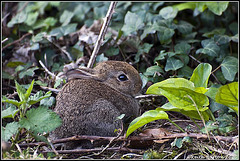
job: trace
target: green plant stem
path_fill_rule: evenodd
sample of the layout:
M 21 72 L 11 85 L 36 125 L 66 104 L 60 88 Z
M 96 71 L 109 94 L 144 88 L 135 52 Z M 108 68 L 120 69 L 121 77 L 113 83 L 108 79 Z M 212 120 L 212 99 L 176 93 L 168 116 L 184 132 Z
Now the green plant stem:
M 183 132 L 185 133 L 186 131 L 182 129 L 182 128 L 172 121 L 173 120 L 168 119 L 169 121 L 170 122 L 178 128 Z
M 212 120 L 215 122 L 216 120 L 211 110 L 209 109 L 207 109 L 207 111 L 210 115 Z
M 196 122 L 193 118 L 190 117 L 190 118 L 193 122 L 199 129 L 200 131 L 201 128 Z

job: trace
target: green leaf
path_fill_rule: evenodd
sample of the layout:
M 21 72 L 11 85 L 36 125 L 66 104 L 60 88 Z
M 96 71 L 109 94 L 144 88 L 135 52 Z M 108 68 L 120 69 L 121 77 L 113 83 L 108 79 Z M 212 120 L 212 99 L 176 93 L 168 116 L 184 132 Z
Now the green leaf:
M 45 107 L 41 107 L 41 106 L 37 108 L 33 108 L 26 112 L 26 118 L 22 118 L 19 122 L 20 125 L 28 130 L 30 130 L 36 133 L 50 132 L 54 130 L 61 125 L 62 122 L 59 116 L 55 113 L 49 109 Z
M 207 32 L 202 35 L 202 36 L 210 38 L 214 36 L 215 35 L 223 35 L 225 33 L 226 29 L 224 28 L 218 28 L 211 31 L 212 32 Z
M 156 108 L 156 110 L 165 111 L 173 111 L 178 112 L 188 117 L 199 120 L 202 120 L 197 110 L 189 110 L 185 111 L 184 109 L 181 109 L 172 105 L 169 101 L 167 104 L 166 102 L 163 106 Z M 209 120 L 209 115 L 207 111 L 202 111 L 204 112 L 200 112 L 204 119 L 205 120 Z
M 224 85 L 219 88 L 215 98 L 216 102 L 227 106 L 231 108 L 238 114 L 238 82 L 233 82 L 231 83 L 230 83 L 226 85 Z
M 34 82 L 34 81 L 33 79 L 29 87 L 24 95 L 25 95 L 25 99 L 27 100 L 31 93 L 33 88 Z
M 16 109 L 16 107 L 12 105 L 9 106 L 11 107 L 6 108 L 8 109 L 2 110 L 1 115 L 2 119 L 5 118 L 14 118 L 17 113 L 18 113 L 19 109 Z
M 105 58 L 104 53 L 101 54 L 96 57 L 96 62 L 101 62 L 109 60 L 108 59 L 108 57 L 106 57 Z
M 27 101 L 25 100 L 25 96 L 26 90 L 19 84 L 18 83 L 15 79 L 15 84 L 17 91 L 19 97 L 21 101 Z
M 34 96 L 30 96 L 28 99 L 28 104 L 30 104 L 31 105 L 36 103 L 40 101 L 45 98 L 47 98 L 51 96 L 51 91 L 48 91 L 43 97 L 43 92 L 42 91 L 38 91 Z
M 66 26 L 65 25 L 69 24 L 69 23 L 74 15 L 74 13 L 70 11 L 66 10 L 64 10 L 64 11 L 60 17 L 60 21 L 62 24 L 62 26 Z
M 177 24 L 177 28 L 179 31 L 180 32 L 183 34 L 186 34 L 184 35 L 191 33 L 192 31 L 193 25 L 185 21 L 181 20 L 180 19 L 178 26 Z
M 139 117 L 135 118 L 130 124 L 126 133 L 126 137 L 127 137 L 134 131 L 140 127 L 141 127 L 146 124 L 155 120 L 164 119 L 169 119 L 167 113 L 163 112 L 165 111 L 150 110 L 144 113 Z
M 171 42 L 171 38 L 174 34 L 175 33 L 174 29 L 168 28 L 169 27 L 159 26 L 158 33 L 158 35 L 157 33 L 159 39 L 162 45 L 163 44 L 169 44 L 167 43 Z
M 75 23 L 72 24 L 69 24 L 65 26 L 60 27 L 53 29 L 50 33 L 50 35 L 54 35 L 58 38 L 57 39 L 63 36 L 69 35 L 68 34 L 76 31 L 77 24 Z
M 25 22 L 28 26 L 32 26 L 36 21 L 38 17 L 39 13 L 37 11 L 35 12 L 28 13 L 28 16 L 26 21 Z
M 8 22 L 7 27 L 11 28 L 12 27 L 16 24 L 19 24 L 24 22 L 24 20 L 25 22 L 28 16 L 29 15 L 25 12 L 23 11 L 21 12 L 20 12 L 15 16 L 11 19 L 12 20 Z
M 194 83 L 195 87 L 202 87 L 207 88 L 208 81 L 211 73 L 212 67 L 210 64 L 206 63 L 202 63 L 198 65 L 195 69 L 190 79 L 190 81 L 192 81 Z
M 238 72 L 238 59 L 232 56 L 226 56 L 221 65 L 221 69 L 225 79 L 227 79 L 229 81 L 233 81 L 237 72 Z
M 181 43 L 176 44 L 174 48 L 176 53 L 179 54 L 189 54 L 189 53 L 191 49 L 191 45 L 187 44 L 189 43 L 183 42 L 179 42 Z
M 214 41 L 219 45 L 221 45 L 229 43 L 231 41 L 231 37 L 230 37 L 227 35 L 214 35 Z
M 206 2 L 206 4 L 209 10 L 210 10 L 215 14 L 219 16 L 222 15 L 223 12 L 227 9 L 229 2 Z
M 183 11 L 181 10 L 189 9 L 194 10 L 196 6 L 196 3 L 198 2 L 187 2 L 183 3 L 180 3 L 172 6 L 175 10 L 175 8 L 179 10 L 177 11 Z
M 170 6 L 169 6 L 162 8 L 159 13 L 159 15 L 163 17 L 165 19 L 174 19 L 176 16 L 178 12 L 178 10 L 177 9 Z
M 180 60 L 173 57 L 169 57 L 171 58 L 168 58 L 166 63 L 165 70 L 166 71 L 172 70 L 175 71 L 180 68 L 184 66 L 184 63 Z
M 16 101 L 18 100 L 8 99 L 7 97 L 3 96 L 2 98 L 2 102 L 10 103 L 18 107 L 23 103 L 21 102 Z
M 157 73 L 155 72 L 164 73 L 163 69 L 157 65 L 153 66 L 147 68 L 145 73 L 144 74 L 144 75 L 149 76 L 153 76 Z
M 171 78 L 155 84 L 154 84 L 148 88 L 146 94 L 151 94 L 162 95 L 166 97 L 172 105 L 179 108 L 187 111 L 190 110 L 198 110 L 196 109 L 197 107 L 200 111 L 204 111 L 208 108 L 203 106 L 209 106 L 209 101 L 207 97 L 203 94 L 194 91 L 195 89 L 193 83 L 185 79 L 181 78 Z
M 56 24 L 57 20 L 53 17 L 49 17 L 45 19 L 41 19 L 36 22 L 33 26 L 34 31 L 36 29 L 45 28 L 46 31 L 50 26 L 54 26 Z
M 43 99 L 40 101 L 40 106 L 50 107 L 55 104 L 55 98 L 51 96 L 51 97 Z
M 183 143 L 182 139 L 183 140 L 182 138 L 175 138 L 175 139 L 171 144 L 172 147 L 177 146 L 179 148 L 181 148 Z
M 145 53 L 148 53 L 151 48 L 153 45 L 154 44 L 144 43 L 143 45 L 139 46 L 137 54 L 135 56 L 135 63 L 139 62 L 140 58 L 141 55 Z
M 19 126 L 18 122 L 10 122 L 12 123 L 8 123 L 5 128 L 3 126 L 2 129 L 2 140 L 7 141 L 14 135 L 17 133 Z
M 220 50 L 219 46 L 217 45 L 216 44 L 213 40 L 209 39 L 205 40 L 204 39 L 201 43 L 203 47 L 203 48 L 198 49 L 196 52 L 196 54 L 203 53 L 208 55 L 212 57 L 217 57 Z
M 26 70 L 27 71 L 24 70 L 19 73 L 19 78 L 21 78 L 21 79 L 26 76 L 31 76 L 32 78 L 35 73 L 34 71 L 40 68 L 36 67 L 33 67 Z
M 41 42 L 43 39 L 47 34 L 46 32 L 41 32 L 36 35 L 32 37 L 32 41 L 35 42 Z
M 129 11 L 128 11 L 126 15 L 125 16 L 124 20 L 124 24 L 121 30 L 122 30 L 125 36 L 127 36 L 132 33 L 137 31 L 143 27 L 144 26 L 143 19 L 136 14 Z
M 114 47 L 111 47 L 104 53 L 108 56 L 115 56 L 119 54 L 119 49 Z
M 212 87 L 214 86 L 210 87 L 206 93 L 204 94 L 207 96 L 214 100 L 215 100 L 215 97 L 217 93 L 218 89 L 217 87 Z

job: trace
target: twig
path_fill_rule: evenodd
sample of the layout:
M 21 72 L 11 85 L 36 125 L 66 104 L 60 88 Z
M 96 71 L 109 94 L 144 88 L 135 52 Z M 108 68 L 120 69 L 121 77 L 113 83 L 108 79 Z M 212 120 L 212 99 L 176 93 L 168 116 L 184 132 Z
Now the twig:
M 111 140 L 110 141 L 106 147 L 104 148 L 103 149 L 103 150 L 96 154 L 94 155 L 99 155 L 103 153 L 105 150 L 109 148 L 109 147 L 112 143 L 113 142 L 118 139 L 121 135 L 123 131 L 123 127 L 124 128 L 122 120 L 120 120 L 121 122 L 121 130 L 118 135 L 118 136 L 114 138 Z
M 2 51 L 10 46 L 11 46 L 21 41 L 26 37 L 30 35 L 32 35 L 32 33 L 27 33 L 23 35 L 20 39 L 13 41 L 13 42 L 6 45 L 2 48 Z
M 8 40 L 8 38 L 4 38 L 6 39 L 2 40 L 1 44 L 2 42 L 2 44 Z
M 41 65 L 48 74 L 57 79 L 61 79 L 57 76 L 56 76 L 46 68 L 44 64 L 43 64 L 41 60 L 39 60 L 40 65 Z
M 47 40 L 51 43 L 61 51 L 67 56 L 70 61 L 74 61 L 73 60 L 69 53 L 58 45 L 59 44 L 56 44 L 53 42 L 46 36 L 45 39 Z
M 91 152 L 95 152 L 102 151 L 102 148 L 96 148 L 92 149 L 83 149 L 67 150 L 58 150 L 57 152 L 60 154 L 75 154 L 82 153 Z M 117 147 L 111 147 L 113 148 L 108 148 L 107 151 L 119 151 L 130 152 L 139 153 L 143 153 L 144 151 L 145 150 L 135 149 L 126 148 L 124 147 L 125 148 Z M 52 152 L 54 151 L 42 151 L 42 153 L 47 153 Z
M 152 137 L 144 136 L 145 137 L 140 136 L 133 136 L 126 138 L 123 136 L 122 136 L 115 140 L 113 141 L 150 141 L 164 139 L 172 139 L 184 137 L 188 136 L 193 138 L 202 139 L 208 139 L 208 137 L 206 134 L 190 133 L 178 133 L 174 134 L 168 134 L 164 136 L 154 137 L 150 136 Z M 105 140 L 110 141 L 117 137 L 111 137 L 95 136 L 81 135 L 79 136 L 75 136 L 67 138 L 60 139 L 54 140 L 51 142 L 54 144 L 67 142 L 71 141 L 84 140 L 94 140 L 92 141 L 101 140 Z M 218 141 L 223 140 L 221 141 L 233 142 L 237 140 L 238 139 L 238 135 L 237 137 L 231 137 L 233 136 L 228 137 L 222 136 L 209 136 L 211 140 L 212 139 L 217 139 Z M 48 145 L 44 142 L 39 142 L 35 143 L 29 143 L 19 144 L 20 147 L 27 147 Z
M 103 39 L 103 38 L 105 35 L 109 24 L 112 16 L 114 12 L 114 9 L 117 4 L 117 2 L 111 2 L 110 6 L 105 18 L 104 19 L 104 20 L 100 33 L 96 42 L 96 44 L 93 51 L 87 66 L 88 68 L 92 68 L 93 65 L 98 52 L 102 43 Z
M 41 89 L 51 91 L 55 93 L 56 93 L 56 94 L 60 92 L 60 90 L 59 89 L 49 88 L 51 87 L 40 86 L 40 88 L 43 88 Z

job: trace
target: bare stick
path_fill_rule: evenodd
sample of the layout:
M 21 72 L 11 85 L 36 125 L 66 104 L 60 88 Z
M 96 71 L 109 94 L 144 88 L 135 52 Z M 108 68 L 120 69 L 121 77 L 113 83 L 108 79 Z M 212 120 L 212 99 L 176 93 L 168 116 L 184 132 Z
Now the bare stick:
M 61 51 L 67 56 L 70 61 L 74 61 L 73 60 L 69 53 L 58 45 L 59 44 L 56 44 L 47 37 L 45 37 L 46 39 L 47 40 L 51 43 Z
M 117 4 L 117 2 L 111 2 L 110 6 L 105 18 L 104 17 L 104 21 L 99 35 L 95 46 L 89 61 L 87 66 L 88 68 L 92 68 L 93 65 L 98 52 L 102 43 L 103 39 L 103 38 L 105 35 L 109 24 L 112 16 L 114 12 L 114 9 Z
M 42 62 L 43 61 L 39 60 L 40 65 L 43 67 L 48 74 L 55 78 L 56 76 L 56 79 L 61 79 L 59 77 L 54 75 L 53 73 L 48 70 Z
M 84 140 L 92 140 L 94 141 L 99 140 L 103 140 L 112 141 L 110 140 L 117 141 L 139 141 L 139 142 L 164 139 L 172 139 L 189 136 L 190 137 L 200 139 L 208 139 L 208 137 L 206 134 L 190 133 L 176 133 L 172 134 L 168 134 L 164 136 L 155 137 L 143 136 L 131 136 L 127 138 L 123 137 L 125 136 L 120 136 L 119 138 L 113 137 L 95 136 L 82 135 L 66 138 L 54 140 L 51 142 L 54 144 L 58 143 L 62 143 L 71 141 Z M 209 135 L 210 139 L 215 139 L 219 141 L 235 142 L 238 138 L 238 136 L 233 137 L 231 136 L 227 137 L 223 136 L 210 136 Z M 35 143 L 27 143 L 19 144 L 20 147 L 28 147 L 48 145 L 44 142 L 37 142 Z
M 20 42 L 21 41 L 26 37 L 30 35 L 32 35 L 32 33 L 28 33 L 24 34 L 21 38 L 10 43 L 3 47 L 2 50 L 7 49 L 5 48 L 9 48 L 8 47 Z

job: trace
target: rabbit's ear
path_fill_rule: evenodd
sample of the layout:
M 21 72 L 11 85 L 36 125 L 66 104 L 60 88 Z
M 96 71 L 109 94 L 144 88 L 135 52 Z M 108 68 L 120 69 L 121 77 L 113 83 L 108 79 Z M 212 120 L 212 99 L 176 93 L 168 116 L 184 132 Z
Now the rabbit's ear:
M 74 79 L 91 79 L 101 81 L 94 73 L 94 70 L 89 68 L 78 68 L 76 69 L 71 69 L 66 72 L 66 76 L 68 81 Z

